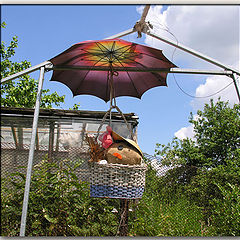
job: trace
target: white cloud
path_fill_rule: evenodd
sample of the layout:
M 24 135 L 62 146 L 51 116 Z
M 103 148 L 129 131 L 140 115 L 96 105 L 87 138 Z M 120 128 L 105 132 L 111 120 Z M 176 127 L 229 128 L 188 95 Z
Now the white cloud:
M 195 95 L 196 97 L 195 99 L 191 101 L 191 104 L 194 109 L 201 109 L 204 105 L 206 103 L 211 99 L 215 100 L 214 101 L 218 100 L 219 96 L 223 101 L 229 101 L 229 104 L 232 105 L 239 102 L 237 94 L 236 89 L 233 83 L 233 79 L 229 77 L 225 76 L 211 76 L 206 79 L 205 83 L 197 87 Z M 237 86 L 240 91 L 240 87 L 239 80 L 237 80 Z M 239 66 L 240 62 L 238 60 L 238 64 L 235 65 L 235 67 Z M 205 99 L 206 96 L 211 96 L 206 98 Z M 214 95 L 212 95 L 216 93 L 218 94 Z
M 157 35 L 171 39 L 221 62 L 239 69 L 239 6 L 229 5 L 188 6 L 180 5 L 170 6 L 166 10 L 162 12 L 162 6 L 151 6 L 146 20 L 151 22 L 155 26 L 153 30 Z M 180 50 L 176 51 L 172 59 L 174 48 L 161 41 L 146 35 L 145 43 L 153 47 L 162 49 L 164 54 L 171 60 L 181 68 L 204 69 L 217 69 L 219 68 Z M 232 82 L 231 78 L 224 76 L 212 76 L 206 78 L 205 83 L 198 86 L 195 91 L 196 99 L 192 100 L 190 103 L 194 110 L 201 109 L 210 98 L 202 98 L 218 92 Z M 223 101 L 229 101 L 231 105 L 238 102 L 234 84 L 231 84 L 228 88 L 211 97 L 216 101 L 220 96 Z M 181 139 L 194 136 L 192 125 L 182 128 L 174 134 Z
M 141 5 L 136 8 L 136 9 L 139 14 L 142 15 L 143 11 L 145 6 L 143 5 Z
M 233 65 L 239 58 L 239 7 L 237 6 L 216 5 L 212 6 L 171 6 L 167 8 L 168 9 L 161 14 L 162 6 L 155 6 L 151 7 L 147 16 L 147 21 L 150 21 L 154 26 L 154 30 L 158 35 L 174 39 L 166 30 L 168 28 L 176 37 L 180 43 L 218 60 L 226 64 Z M 162 42 L 149 36 L 146 36 L 145 42 L 151 46 L 163 49 L 166 56 L 171 57 L 173 50 L 173 48 Z M 191 67 L 202 66 L 206 67 L 203 61 L 198 61 L 195 57 L 191 59 L 189 54 L 185 54 L 179 49 L 174 57 L 175 60 L 187 60 Z
M 194 129 L 192 124 L 190 124 L 190 125 L 186 127 L 182 127 L 181 129 L 176 132 L 175 133 L 175 137 L 176 137 L 182 140 L 182 139 L 191 138 L 193 140 L 195 140 L 195 136 Z M 200 117 L 196 114 L 193 115 L 193 120 L 195 120 L 195 121 Z
M 175 131 L 175 136 L 180 139 L 183 140 L 181 139 L 189 138 L 193 138 L 194 136 L 193 127 L 191 124 L 190 126 L 181 128 L 181 129 L 176 132 Z
M 212 99 L 216 102 L 220 96 L 221 101 L 228 101 L 230 105 L 231 106 L 236 103 L 240 103 L 239 102 L 235 87 L 231 78 L 224 76 L 213 76 L 207 78 L 205 83 L 200 85 L 196 90 L 196 92 L 195 96 L 198 97 L 191 101 L 191 104 L 194 110 L 202 109 L 204 107 L 205 103 L 209 103 L 209 100 Z M 179 130 L 174 135 L 180 139 L 188 138 L 186 137 L 192 138 L 194 137 L 193 128 L 192 124 L 187 127 L 184 127 Z M 214 93 L 218 93 L 216 92 L 220 91 L 219 93 L 213 96 L 206 98 L 205 97 L 213 94 Z M 239 91 L 240 89 L 240 81 L 238 79 L 237 83 Z M 198 115 L 194 115 L 195 120 L 197 116 Z M 228 87 L 223 90 L 221 90 L 225 87 Z

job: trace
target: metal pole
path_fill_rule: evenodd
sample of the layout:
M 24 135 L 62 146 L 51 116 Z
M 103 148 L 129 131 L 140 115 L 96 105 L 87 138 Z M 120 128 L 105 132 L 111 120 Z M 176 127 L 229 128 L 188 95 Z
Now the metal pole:
M 203 54 L 185 46 L 181 44 L 173 42 L 172 40 L 162 37 L 159 36 L 149 31 L 148 32 L 144 32 L 148 35 L 162 41 L 171 45 L 182 50 L 191 54 L 204 60 L 222 68 L 227 69 L 225 70 L 230 70 L 239 75 L 240 75 L 240 71 L 224 64 L 218 61 Z
M 30 147 L 29 154 L 27 171 L 26 178 L 24 194 L 23 204 L 21 221 L 20 234 L 20 236 L 25 236 L 26 222 L 28 206 L 29 195 L 30 189 L 31 176 L 33 161 L 35 144 L 37 128 L 39 113 L 41 97 L 42 88 L 43 84 L 45 68 L 41 66 L 40 71 L 38 89 L 35 107 L 33 123 L 32 129 L 32 133 Z
M 176 73 L 191 74 L 195 74 L 214 75 L 226 75 L 228 76 L 233 74 L 233 72 L 232 71 L 220 70 L 205 70 L 191 69 L 171 68 L 170 69 L 164 68 L 151 68 L 143 69 L 132 67 L 123 67 L 125 68 L 119 67 L 114 67 L 114 70 L 120 72 L 120 71 L 129 72 L 161 72 Z M 45 68 L 48 70 L 89 70 L 89 67 L 75 66 L 51 66 Z M 108 71 L 109 69 L 109 67 L 94 66 L 90 68 L 93 71 Z
M 123 32 L 119 33 L 115 35 L 113 35 L 109 37 L 105 38 L 106 39 L 113 39 L 122 37 L 130 34 L 135 32 L 137 31 L 133 28 L 132 28 L 130 29 L 129 29 Z
M 104 39 L 109 39 L 120 38 L 124 36 L 128 35 L 137 31 L 135 28 L 130 28 L 132 29 L 129 29 L 120 33 L 116 34 L 106 38 Z M 151 5 L 146 5 L 143 11 L 140 22 L 145 22 L 146 17 L 148 13 L 150 6 Z
M 233 80 L 236 91 L 239 101 L 239 105 L 240 103 L 240 95 L 239 91 L 236 80 L 235 74 L 231 74 L 233 75 L 231 76 Z
M 32 67 L 26 69 L 20 72 L 16 73 L 12 75 L 2 79 L 1 81 L 1 85 L 3 83 L 5 83 L 12 80 L 22 76 L 26 74 L 28 74 L 41 68 L 42 67 L 46 66 L 47 65 L 51 64 L 51 62 L 50 61 L 47 61 L 43 62 L 39 64 Z
M 110 77 L 109 81 L 110 79 L 109 85 L 110 89 L 109 87 L 110 91 L 110 106 L 109 121 L 109 126 L 112 127 L 112 117 L 113 101 L 113 95 L 114 95 L 113 93 L 114 89 L 113 76 L 112 65 L 110 65 L 110 67 L 111 71 L 109 73 Z
M 150 8 L 150 5 L 146 5 L 144 8 L 140 21 L 141 22 L 145 22 L 146 17 Z

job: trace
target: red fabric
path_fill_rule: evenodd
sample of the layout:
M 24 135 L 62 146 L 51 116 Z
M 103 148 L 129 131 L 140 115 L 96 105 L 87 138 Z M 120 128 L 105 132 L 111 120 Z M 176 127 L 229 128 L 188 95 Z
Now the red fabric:
M 163 55 L 161 50 L 156 49 L 146 46 L 118 39 L 113 39 L 109 40 L 88 41 L 77 43 L 62 53 L 51 59 L 50 60 L 54 66 L 88 67 L 88 70 L 53 70 L 51 81 L 58 81 L 68 86 L 71 90 L 74 96 L 82 94 L 87 94 L 96 96 L 107 102 L 110 98 L 110 93 L 108 77 L 108 71 L 115 67 L 128 68 L 133 67 L 142 70 L 150 68 L 158 68 L 169 69 L 176 66 Z M 144 92 L 151 88 L 158 86 L 167 86 L 166 80 L 167 74 L 166 72 L 135 72 L 119 71 L 118 74 L 113 76 L 115 93 L 115 97 L 122 96 L 130 96 L 140 98 Z M 98 66 L 107 67 L 107 71 L 91 71 L 91 67 Z

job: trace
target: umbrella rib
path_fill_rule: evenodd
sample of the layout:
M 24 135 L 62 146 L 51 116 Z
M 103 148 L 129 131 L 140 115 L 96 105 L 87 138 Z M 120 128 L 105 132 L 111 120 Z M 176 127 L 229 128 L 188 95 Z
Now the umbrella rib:
M 116 47 L 115 51 L 114 48 L 116 44 L 116 41 L 114 41 L 112 45 L 111 50 L 112 51 L 114 50 L 115 52 L 115 56 L 116 54 L 116 52 L 122 49 L 126 48 L 126 50 L 122 52 L 121 52 L 119 56 L 123 55 L 125 53 L 134 46 L 133 45 L 133 44 L 130 45 L 117 48 Z M 95 44 L 98 45 L 99 49 L 101 49 L 103 52 L 102 48 L 105 48 L 108 52 L 109 54 L 109 49 L 107 48 L 102 44 L 98 42 Z M 106 56 L 108 59 L 109 60 L 111 59 L 106 55 Z M 133 53 L 136 55 L 137 55 L 135 52 Z M 114 54 L 113 56 L 115 57 Z
M 113 56 L 113 51 L 116 44 L 116 42 L 114 41 L 111 48 L 111 54 L 109 59 L 109 63 L 111 60 L 113 63 L 114 54 Z
M 102 52 L 103 51 L 101 47 L 105 48 L 105 50 L 109 51 L 110 50 L 101 43 L 100 42 L 96 42 L 96 44 Z M 101 46 L 101 47 L 100 46 Z
M 98 56 L 98 57 L 102 55 L 103 53 L 104 55 L 102 58 L 102 59 L 107 58 L 108 60 L 109 61 L 105 60 L 108 64 L 110 60 L 109 56 L 108 56 L 110 51 L 108 51 L 110 50 L 106 48 L 103 44 L 96 42 L 97 47 L 98 45 L 99 50 L 97 49 L 94 51 L 99 51 L 98 53 L 90 52 L 84 49 L 82 50 L 89 54 L 93 55 L 94 56 Z M 105 52 L 102 48 L 101 47 L 105 48 Z
M 162 61 L 166 63 L 172 64 L 172 66 L 168 68 L 175 67 L 177 66 L 174 64 L 165 57 L 161 51 L 161 54 L 160 58 L 156 56 L 145 53 L 141 53 L 139 54 L 145 55 L 149 57 L 151 57 L 158 60 Z M 160 51 L 162 50 L 158 50 Z
M 106 54 L 105 56 L 108 60 L 108 63 L 110 61 L 110 57 L 108 56 L 109 52 L 110 52 L 108 48 L 107 48 L 102 44 L 99 42 L 96 43 L 96 44 L 99 48 L 100 50 L 101 48 L 102 52 Z M 105 48 L 106 52 L 103 51 L 101 47 Z M 115 41 L 114 42 L 115 44 Z
M 72 60 L 76 59 L 82 55 L 80 54 L 77 55 L 73 57 L 74 58 L 68 59 L 69 60 L 63 62 L 61 65 L 64 65 L 72 61 Z M 61 74 L 64 70 L 60 71 L 59 70 L 56 74 L 55 72 L 55 77 L 56 77 Z
M 99 50 L 99 53 L 90 52 L 84 49 L 82 50 L 86 52 L 84 53 L 94 56 L 98 56 L 96 57 L 102 56 L 101 60 L 105 58 L 106 56 L 108 59 L 107 53 L 108 55 L 107 51 L 106 53 L 102 51 L 101 53 Z M 86 60 L 89 61 L 95 61 L 93 60 Z M 105 54 L 104 55 L 104 56 L 101 55 Z M 107 62 L 106 59 L 105 61 Z
M 98 42 L 95 43 L 98 45 L 100 45 L 108 51 L 109 51 L 109 49 L 105 47 L 102 43 Z M 116 51 L 121 50 L 123 48 L 129 47 L 129 46 L 123 46 L 121 47 L 120 47 L 116 49 L 115 50 Z M 112 47 L 113 48 L 110 50 L 114 50 L 114 49 L 113 46 L 114 45 L 115 46 L 116 45 L 116 41 L 114 41 Z M 131 49 L 132 45 L 130 45 L 130 46 Z
M 162 81 L 165 81 L 165 77 L 164 79 L 159 73 L 153 72 L 149 72 L 156 77 L 158 81 L 159 79 L 159 82 L 161 78 L 161 82 Z M 147 69 L 147 67 L 140 63 L 136 61 L 134 61 L 145 69 Z M 170 67 L 169 68 L 170 70 Z
M 125 48 L 127 48 L 123 51 L 119 53 L 121 54 L 118 56 L 120 56 L 125 53 L 134 46 L 132 45 L 128 46 L 125 46 L 114 50 L 117 51 L 121 50 Z M 137 53 L 133 52 L 134 53 L 137 55 Z
M 113 51 L 116 44 L 116 42 L 114 40 L 111 48 L 111 51 Z
M 78 92 L 78 90 L 81 86 L 83 82 L 86 78 L 88 74 L 92 69 L 89 69 L 85 75 L 77 89 Z M 101 61 L 101 59 L 100 59 L 94 64 L 92 65 L 94 66 L 90 66 L 93 68 L 97 63 Z
M 130 45 L 124 46 L 114 49 L 117 51 L 125 48 L 129 48 L 127 50 L 130 48 L 131 48 L 136 45 L 132 44 Z
M 141 98 L 141 97 L 132 79 L 128 71 L 126 69 L 126 72 L 130 79 L 133 85 L 133 86 L 137 93 L 139 98 Z M 121 60 L 120 62 L 118 58 L 115 58 L 119 61 L 120 65 L 122 65 L 123 68 L 125 69 L 125 68 L 121 62 Z
M 153 55 L 145 53 L 146 52 L 142 53 L 143 52 L 136 53 L 134 52 L 136 55 L 141 54 L 151 57 L 155 59 L 164 61 L 169 63 L 173 63 L 169 61 L 163 54 L 161 50 L 157 49 L 157 50 L 161 52 L 160 58 L 157 57 Z M 124 52 L 123 51 L 121 55 L 127 51 L 131 48 L 135 46 L 136 46 L 133 42 L 132 45 L 128 46 L 123 46 L 122 48 L 130 47 Z M 120 47 L 119 49 L 115 49 L 117 50 L 121 49 Z M 175 66 L 174 63 L 173 65 Z
M 124 48 L 127 48 L 123 51 L 119 53 L 121 54 L 115 54 L 115 56 L 114 56 L 118 61 L 119 63 L 120 61 L 121 60 L 116 58 L 123 56 L 121 55 L 124 55 L 127 51 L 131 58 L 135 57 L 134 58 L 140 54 L 142 53 L 136 53 L 133 49 L 133 52 L 130 52 L 129 49 L 134 48 L 132 47 L 136 45 L 131 44 L 133 45 L 125 46 L 117 49 L 115 50 L 120 50 Z M 125 58 L 131 62 L 131 61 L 135 61 L 134 60 L 130 60 L 129 58 Z M 125 63 L 127 63 L 126 61 L 125 59 Z

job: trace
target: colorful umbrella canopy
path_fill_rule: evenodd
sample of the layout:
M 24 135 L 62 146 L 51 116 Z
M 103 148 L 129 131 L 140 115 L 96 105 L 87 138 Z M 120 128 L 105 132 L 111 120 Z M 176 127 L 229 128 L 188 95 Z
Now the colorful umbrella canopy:
M 70 88 L 74 96 L 82 94 L 87 94 L 96 96 L 107 102 L 113 98 L 121 96 L 130 96 L 139 98 L 149 89 L 158 86 L 167 86 L 166 80 L 167 74 L 167 70 L 176 66 L 163 55 L 161 50 L 130 42 L 119 39 L 109 39 L 111 40 L 88 41 L 77 43 L 62 53 L 49 60 L 53 63 L 53 74 L 51 80 L 61 82 Z M 153 72 L 156 68 L 164 70 L 161 72 Z

